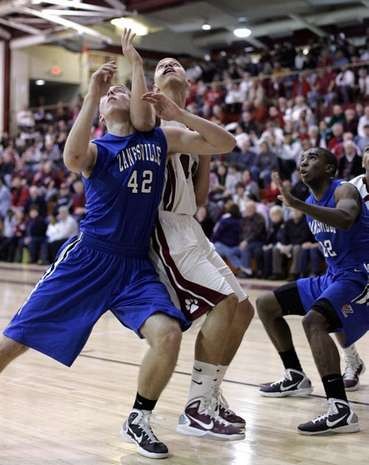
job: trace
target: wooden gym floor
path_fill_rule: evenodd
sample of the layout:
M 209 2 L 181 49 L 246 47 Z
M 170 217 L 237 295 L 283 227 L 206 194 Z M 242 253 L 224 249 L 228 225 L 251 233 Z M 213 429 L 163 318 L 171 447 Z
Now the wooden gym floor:
M 134 445 L 123 442 L 119 435 L 120 424 L 129 411 L 135 395 L 138 370 L 146 345 L 118 323 L 109 312 L 97 324 L 85 349 L 72 368 L 68 369 L 35 351 L 29 351 L 5 370 L 0 379 L 0 465 L 148 465 L 154 462 L 136 454 Z M 327 437 L 303 437 L 294 432 L 297 425 L 326 410 L 322 387 L 301 327 L 300 318 L 290 317 L 290 321 L 296 346 L 305 370 L 314 382 L 315 392 L 310 398 L 265 399 L 258 395 L 257 386 L 260 382 L 275 381 L 281 377 L 282 366 L 266 336 L 259 320 L 255 318 L 227 375 L 222 388 L 232 407 L 247 419 L 246 441 L 224 442 L 200 439 L 178 435 L 175 431 L 176 422 L 187 398 L 196 330 L 192 329 L 184 335 L 182 347 L 175 373 L 159 402 L 152 422 L 159 437 L 168 444 L 172 456 L 162 463 L 169 465 L 326 465 L 368 464 L 369 414 L 369 374 L 362 375 L 362 389 L 349 395 L 360 418 L 362 433 Z M 0 322 L 2 330 L 22 303 L 42 273 L 43 268 L 0 263 Z M 251 281 L 249 291 L 252 301 L 264 289 L 274 284 Z M 362 356 L 369 366 L 369 337 L 364 337 L 358 344 Z

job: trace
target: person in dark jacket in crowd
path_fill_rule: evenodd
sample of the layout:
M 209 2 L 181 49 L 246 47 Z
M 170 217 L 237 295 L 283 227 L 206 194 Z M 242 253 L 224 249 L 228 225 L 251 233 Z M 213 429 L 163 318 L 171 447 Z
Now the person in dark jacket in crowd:
M 273 249 L 273 279 L 283 279 L 285 275 L 283 268 L 283 262 L 285 257 L 292 259 L 290 267 L 288 279 L 292 280 L 298 278 L 302 272 L 301 263 L 302 250 L 304 246 L 308 249 L 308 244 L 311 244 L 315 242 L 307 223 L 304 214 L 298 210 L 292 209 L 291 218 L 285 222 L 280 232 L 280 240 Z
M 268 278 L 272 275 L 273 271 L 273 251 L 274 247 L 280 239 L 280 232 L 281 228 L 284 223 L 283 215 L 283 211 L 282 207 L 278 205 L 274 205 L 269 211 L 270 226 L 267 235 L 266 243 L 262 246 L 263 252 L 263 277 Z
M 264 218 L 261 214 L 257 213 L 256 203 L 253 200 L 246 203 L 241 224 L 241 241 L 239 249 L 241 256 L 241 271 L 239 277 L 251 277 L 255 274 L 252 269 L 253 259 L 256 263 L 256 275 L 262 275 L 262 257 L 263 253 L 262 248 L 266 240 L 266 226 Z
M 47 223 L 44 217 L 39 214 L 37 207 L 31 207 L 29 214 L 29 219 L 27 223 L 26 230 L 26 236 L 24 240 L 24 244 L 28 247 L 30 255 L 30 259 L 31 263 L 46 262 L 46 237 Z
M 364 173 L 362 166 L 362 158 L 359 156 L 357 146 L 351 141 L 349 140 L 344 142 L 343 146 L 344 148 L 343 156 L 339 159 L 338 164 L 338 176 L 343 179 L 348 181 L 359 175 Z
M 46 217 L 47 215 L 47 206 L 44 195 L 40 195 L 40 189 L 37 185 L 32 185 L 29 189 L 29 197 L 25 205 L 24 210 L 27 215 L 29 214 L 31 207 L 37 207 L 38 210 L 41 217 Z
M 241 263 L 239 249 L 241 230 L 241 216 L 239 206 L 231 201 L 229 201 L 225 206 L 225 211 L 218 222 L 215 225 L 212 238 L 216 251 L 233 267 L 237 269 L 241 269 Z
M 257 167 L 259 171 L 259 175 L 260 179 L 263 184 L 263 188 L 269 185 L 271 181 L 271 173 L 276 170 L 277 170 L 278 166 L 278 162 L 276 154 L 272 151 L 267 141 L 265 139 L 260 143 L 258 156 L 257 161 Z

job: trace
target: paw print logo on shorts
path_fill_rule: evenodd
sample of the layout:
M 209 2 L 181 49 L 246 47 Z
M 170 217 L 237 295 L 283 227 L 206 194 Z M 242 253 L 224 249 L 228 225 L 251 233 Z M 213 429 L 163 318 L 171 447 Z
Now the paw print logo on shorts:
M 197 311 L 199 307 L 198 302 L 198 300 L 193 298 L 189 298 L 185 300 L 186 309 L 191 313 L 191 314 Z

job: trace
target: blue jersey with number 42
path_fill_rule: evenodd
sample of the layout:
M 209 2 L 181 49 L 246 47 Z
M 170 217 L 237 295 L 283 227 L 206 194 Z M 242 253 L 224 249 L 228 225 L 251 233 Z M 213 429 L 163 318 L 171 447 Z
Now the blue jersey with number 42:
M 319 221 L 307 215 L 307 220 L 311 231 L 322 248 L 325 259 L 331 271 L 358 266 L 369 262 L 369 212 L 364 203 L 362 203 L 361 213 L 352 227 L 347 230 L 339 229 Z M 325 207 L 336 208 L 336 203 L 334 195 L 336 190 L 344 181 L 337 179 L 332 181 L 321 200 L 317 200 L 312 194 L 307 198 L 306 203 Z
M 148 251 L 150 238 L 153 228 L 162 194 L 164 183 L 167 152 L 167 145 L 165 135 L 159 127 L 150 132 L 144 133 L 136 132 L 125 137 L 121 137 L 108 133 L 92 142 L 97 145 L 97 156 L 96 163 L 90 176 L 83 179 L 85 187 L 86 201 L 86 216 L 81 223 L 81 231 L 98 237 L 107 241 L 107 245 L 115 243 L 120 246 L 139 248 Z

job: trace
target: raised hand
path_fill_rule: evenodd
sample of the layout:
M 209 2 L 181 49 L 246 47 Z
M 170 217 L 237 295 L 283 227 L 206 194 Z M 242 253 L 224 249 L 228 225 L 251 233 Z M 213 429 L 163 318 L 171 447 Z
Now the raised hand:
M 278 199 L 282 201 L 285 205 L 289 207 L 296 208 L 295 202 L 297 199 L 290 193 L 290 189 L 288 185 L 283 184 L 277 172 L 273 172 L 272 175 L 272 180 L 276 185 L 280 192 Z
M 159 92 L 146 92 L 142 97 L 143 100 L 147 102 L 152 104 L 158 117 L 164 120 L 169 121 L 175 121 L 179 120 L 183 112 L 183 110 L 173 101 L 169 98 L 163 94 Z
M 106 63 L 97 69 L 92 75 L 90 79 L 89 88 L 89 93 L 93 95 L 98 98 L 100 98 L 106 94 L 111 84 L 112 79 L 117 69 L 116 63 L 113 61 L 111 61 Z
M 142 58 L 135 48 L 133 44 L 136 34 L 129 29 L 125 28 L 122 33 L 121 37 L 122 53 L 128 60 L 131 65 L 136 64 L 142 64 L 143 62 Z

